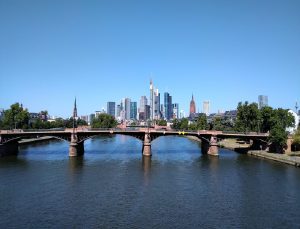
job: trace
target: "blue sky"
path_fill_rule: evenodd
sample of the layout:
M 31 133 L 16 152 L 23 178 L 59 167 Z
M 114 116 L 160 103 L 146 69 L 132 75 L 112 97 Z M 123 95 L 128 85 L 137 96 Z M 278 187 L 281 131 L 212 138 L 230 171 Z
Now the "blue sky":
M 195 97 L 197 110 L 202 111 L 202 100 L 211 100 L 211 111 L 234 109 L 239 101 L 256 101 L 259 94 L 269 95 L 269 104 L 274 107 L 294 108 L 295 102 L 300 102 L 300 1 L 296 0 L 180 0 L 154 0 L 150 1 L 134 0 L 67 1 L 61 0 L 0 0 L 0 107 L 7 109 L 13 102 L 20 102 L 32 112 L 47 109 L 51 115 L 67 117 L 72 113 L 74 97 L 77 97 L 79 115 L 89 114 L 106 106 L 107 101 L 120 101 L 124 96 L 138 102 L 141 95 L 149 96 L 149 82 L 151 75 L 155 85 L 162 94 L 167 90 L 173 97 L 173 101 L 179 103 L 180 109 L 184 109 L 187 114 L 192 92 Z

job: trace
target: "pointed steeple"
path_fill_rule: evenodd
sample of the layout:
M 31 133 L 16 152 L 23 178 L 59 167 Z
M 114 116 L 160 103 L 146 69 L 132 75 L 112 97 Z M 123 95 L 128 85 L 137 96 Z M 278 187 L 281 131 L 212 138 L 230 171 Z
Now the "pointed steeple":
M 192 101 L 194 101 L 193 92 L 192 94 Z
M 77 110 L 76 97 L 75 96 L 74 106 L 73 113 L 73 117 L 75 120 L 78 116 L 77 115 Z

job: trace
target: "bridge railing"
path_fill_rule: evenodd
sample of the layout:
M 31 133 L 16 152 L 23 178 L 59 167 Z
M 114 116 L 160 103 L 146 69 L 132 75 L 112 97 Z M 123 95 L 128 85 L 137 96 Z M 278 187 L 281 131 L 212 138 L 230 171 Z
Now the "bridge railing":
M 55 132 L 60 131 L 64 132 L 66 129 L 67 128 L 54 128 L 50 129 L 23 129 L 22 132 Z

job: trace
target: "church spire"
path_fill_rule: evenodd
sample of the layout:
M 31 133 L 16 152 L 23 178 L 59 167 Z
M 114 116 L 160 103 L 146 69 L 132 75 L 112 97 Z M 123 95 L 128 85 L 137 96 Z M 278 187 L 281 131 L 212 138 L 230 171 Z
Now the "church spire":
M 76 100 L 76 96 L 75 98 L 74 105 L 73 113 L 73 117 L 75 120 L 78 116 L 77 115 L 77 109 Z

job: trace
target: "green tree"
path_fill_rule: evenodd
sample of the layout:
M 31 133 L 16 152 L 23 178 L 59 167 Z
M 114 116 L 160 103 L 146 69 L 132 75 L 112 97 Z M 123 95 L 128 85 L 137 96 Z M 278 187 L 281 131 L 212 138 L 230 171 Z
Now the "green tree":
M 21 128 L 22 129 L 28 128 L 29 116 L 27 109 L 23 109 L 23 108 L 19 103 L 15 103 L 10 106 L 10 109 L 9 109 L 4 112 L 4 116 L 3 123 L 4 128 L 11 129 L 15 128 L 17 129 Z
M 161 120 L 157 120 L 156 123 L 157 125 L 162 126 L 167 126 L 167 121 L 162 119 Z
M 87 124 L 87 122 L 86 121 L 82 119 L 78 119 L 77 122 L 77 126 L 86 126 Z
M 293 126 L 295 121 L 293 115 L 286 110 L 281 108 L 274 110 L 270 120 L 271 124 L 270 132 L 269 141 L 274 145 L 276 152 L 281 153 L 283 149 L 286 145 L 288 135 L 286 131 L 286 128 Z
M 275 147 L 275 151 L 278 153 L 282 153 L 283 152 L 283 148 L 286 146 L 286 142 L 288 137 L 288 135 L 284 128 L 280 125 L 276 124 L 277 125 L 273 126 L 270 132 L 270 138 L 269 136 L 270 143 L 271 141 L 274 147 Z
M 212 122 L 211 125 L 211 129 L 214 130 L 220 131 L 224 130 L 224 127 L 222 123 L 222 118 L 220 117 L 214 117 Z
M 180 128 L 178 129 L 183 130 L 188 130 L 189 124 L 189 122 L 187 118 L 182 118 L 180 122 Z
M 180 125 L 181 123 L 179 119 L 173 119 L 173 122 L 171 127 L 176 130 L 180 129 Z
M 92 128 L 113 128 L 117 126 L 117 122 L 114 117 L 108 114 L 101 114 L 93 120 L 91 124 Z
M 271 129 L 273 125 L 274 126 L 278 125 L 285 129 L 289 127 L 290 127 L 294 126 L 295 122 L 293 115 L 285 109 L 279 108 L 277 109 L 275 109 L 271 118 Z
M 204 114 L 200 114 L 196 121 L 196 129 L 199 130 L 204 130 L 208 128 L 207 119 L 206 115 Z
M 244 105 L 241 101 L 238 105 L 237 110 L 237 118 L 235 128 L 238 131 L 244 132 L 253 131 L 259 131 L 259 127 L 261 120 L 260 113 L 257 103 L 252 103 L 250 104 L 246 101 Z
M 272 126 L 272 118 L 274 115 L 274 111 L 272 107 L 267 106 L 262 108 L 261 107 L 260 113 L 261 111 L 261 117 L 260 128 L 260 132 L 264 132 L 265 133 L 271 130 Z

